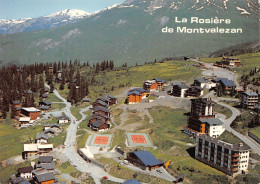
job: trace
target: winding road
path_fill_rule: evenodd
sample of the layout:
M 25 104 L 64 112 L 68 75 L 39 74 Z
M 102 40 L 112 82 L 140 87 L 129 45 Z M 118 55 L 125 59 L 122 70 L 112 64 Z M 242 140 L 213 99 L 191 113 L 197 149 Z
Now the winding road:
M 213 91 L 210 92 L 204 96 L 205 98 L 209 97 L 213 98 L 211 99 L 216 102 L 216 103 L 229 109 L 232 111 L 232 116 L 229 118 L 224 120 L 224 126 L 226 130 L 236 136 L 247 144 L 252 150 L 259 155 L 260 155 L 260 145 L 252 139 L 249 137 L 241 134 L 235 130 L 230 127 L 230 126 L 237 116 L 238 116 L 242 113 L 239 110 L 227 104 L 220 102 L 221 100 L 232 101 L 240 101 L 237 99 L 231 98 L 227 98 L 217 97 L 215 96 Z M 212 68 L 213 69 L 212 71 L 210 70 L 203 71 L 202 74 L 207 75 L 215 76 L 220 77 L 225 77 L 236 82 L 237 86 L 238 85 L 237 80 L 237 76 L 235 73 L 222 68 L 217 67 L 213 67 L 213 65 L 211 64 L 206 64 L 205 62 L 205 66 L 208 68 Z
M 110 175 L 101 168 L 95 165 L 86 162 L 82 157 L 78 155 L 76 145 L 76 134 L 78 125 L 84 120 L 87 116 L 83 113 L 87 111 L 93 106 L 89 106 L 83 109 L 79 112 L 82 116 L 81 120 L 77 120 L 72 114 L 70 110 L 71 104 L 59 94 L 57 90 L 54 90 L 54 94 L 61 100 L 62 100 L 66 107 L 59 111 L 64 113 L 71 119 L 71 123 L 67 130 L 67 134 L 66 139 L 64 145 L 66 145 L 64 152 L 65 156 L 67 157 L 70 162 L 75 168 L 83 173 L 87 173 L 91 175 L 96 183 L 99 184 L 103 176 L 107 176 L 109 180 L 120 183 L 124 182 L 124 180 L 119 178 L 114 177 Z M 255 141 L 250 138 L 239 133 L 230 127 L 231 123 L 235 120 L 235 118 L 241 114 L 239 110 L 227 104 L 220 102 L 220 100 L 237 101 L 237 99 L 225 98 L 219 98 L 215 96 L 213 91 L 205 95 L 204 98 L 210 97 L 218 104 L 224 106 L 232 111 L 232 116 L 229 118 L 224 120 L 224 125 L 225 129 L 233 134 L 243 141 L 256 153 L 260 156 L 260 146 Z M 214 67 L 210 64 L 206 64 L 205 63 L 206 67 L 214 69 L 215 70 L 205 70 L 202 74 L 206 75 L 210 75 L 220 77 L 225 77 L 236 81 L 237 77 L 235 73 L 232 72 L 225 69 Z M 46 84 L 44 85 L 49 88 L 51 87 Z M 115 127 L 117 128 L 121 126 Z
M 119 178 L 114 177 L 110 175 L 102 169 L 99 167 L 90 163 L 87 163 L 82 157 L 78 155 L 76 145 L 76 134 L 78 125 L 86 118 L 86 115 L 83 113 L 87 111 L 93 106 L 89 106 L 83 109 L 79 112 L 82 116 L 81 120 L 77 121 L 77 120 L 72 114 L 70 110 L 71 106 L 71 103 L 70 103 L 59 94 L 57 90 L 53 90 L 54 94 L 61 100 L 63 101 L 66 106 L 66 107 L 62 109 L 62 112 L 71 119 L 71 123 L 67 129 L 67 134 L 66 139 L 64 145 L 66 145 L 65 150 L 64 148 L 64 153 L 70 162 L 75 168 L 83 173 L 87 173 L 91 175 L 93 178 L 96 184 L 101 184 L 100 180 L 101 180 L 103 176 L 107 176 L 109 180 L 120 183 L 124 182 L 124 180 Z M 49 88 L 50 88 L 50 86 L 46 84 L 44 85 Z

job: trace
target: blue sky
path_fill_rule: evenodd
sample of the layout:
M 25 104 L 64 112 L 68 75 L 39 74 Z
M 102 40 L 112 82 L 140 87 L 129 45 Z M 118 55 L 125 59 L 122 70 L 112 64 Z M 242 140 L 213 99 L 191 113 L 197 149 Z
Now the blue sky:
M 123 0 L 0 0 L 0 19 L 11 19 L 28 18 L 32 18 L 46 15 L 59 11 L 66 9 L 78 9 L 83 10 L 89 12 L 91 12 L 102 9 L 117 3 L 121 3 L 125 1 Z

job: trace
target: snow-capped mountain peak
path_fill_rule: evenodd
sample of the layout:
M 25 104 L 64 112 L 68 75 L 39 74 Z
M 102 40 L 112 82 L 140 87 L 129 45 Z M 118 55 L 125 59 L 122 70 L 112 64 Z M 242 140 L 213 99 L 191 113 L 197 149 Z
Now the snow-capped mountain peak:
M 49 17 L 65 16 L 70 17 L 72 19 L 76 19 L 83 18 L 92 14 L 85 11 L 76 9 L 65 9 L 65 10 L 53 13 L 49 15 L 43 17 L 47 17 L 51 18 Z
M 65 10 L 53 13 L 49 15 L 36 18 L 24 18 L 15 20 L 15 19 L 10 20 L 4 19 L 0 19 L 0 34 L 3 33 L 11 34 L 14 33 L 29 31 L 37 30 L 41 29 L 45 29 L 58 26 L 63 25 L 70 23 L 73 23 L 84 18 L 91 16 L 93 14 L 82 10 L 72 9 L 65 9 Z

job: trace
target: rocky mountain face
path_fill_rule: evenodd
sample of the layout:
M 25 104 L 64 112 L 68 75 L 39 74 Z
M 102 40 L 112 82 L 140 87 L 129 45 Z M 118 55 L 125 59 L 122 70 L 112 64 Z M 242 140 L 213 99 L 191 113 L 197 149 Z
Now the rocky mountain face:
M 91 15 L 92 14 L 81 10 L 71 9 L 67 9 L 62 11 L 51 14 L 47 16 L 44 16 L 36 18 L 25 18 L 17 20 L 14 20 L 0 19 L 0 34 L 11 34 L 21 32 L 31 31 L 43 29 L 46 29 L 63 25 L 75 22 Z
M 82 18 L 80 21 L 55 28 L 21 33 L 8 35 L 4 34 L 0 35 L 0 59 L 4 62 L 32 63 L 43 61 L 49 62 L 52 61 L 76 59 L 94 61 L 101 61 L 105 59 L 113 59 L 115 63 L 119 65 L 126 62 L 133 65 L 137 62 L 142 63 L 167 57 L 190 56 L 208 56 L 208 54 L 221 49 L 248 42 L 252 42 L 259 39 L 259 1 L 255 0 L 159 0 L 128 0 L 121 4 L 118 4 Z M 206 33 L 176 33 L 176 26 L 182 27 L 186 27 L 190 29 L 199 28 L 211 30 L 212 29 L 242 29 L 241 33 L 219 33 L 214 32 Z M 214 24 L 212 23 L 196 24 L 189 21 L 190 17 L 198 17 L 202 19 L 231 19 L 231 24 Z M 161 31 L 166 27 L 175 29 L 175 32 L 169 34 Z M 176 23 L 176 17 L 189 19 L 186 23 Z

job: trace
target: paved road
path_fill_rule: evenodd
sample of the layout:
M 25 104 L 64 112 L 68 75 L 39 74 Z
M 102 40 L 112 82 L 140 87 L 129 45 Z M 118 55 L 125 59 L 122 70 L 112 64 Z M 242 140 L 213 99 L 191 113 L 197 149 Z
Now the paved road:
M 151 175 L 149 176 L 154 176 L 158 178 L 161 178 L 168 181 L 173 182 L 171 181 L 176 181 L 176 179 L 170 174 L 162 167 L 161 167 L 158 169 L 150 171 L 145 171 L 131 164 L 126 165 L 122 163 L 124 162 L 123 161 L 118 159 L 117 157 L 113 157 L 113 159 L 121 165 L 123 165 L 128 168 L 132 170 L 140 172 L 144 174 Z M 160 170 L 161 172 L 161 173 L 156 171 L 156 170 Z
M 241 134 L 230 127 L 230 126 L 237 116 L 238 116 L 242 113 L 239 110 L 227 104 L 219 102 L 220 100 L 233 101 L 239 101 L 239 100 L 231 98 L 225 98 L 217 97 L 215 96 L 213 91 L 210 92 L 204 96 L 206 98 L 211 97 L 213 101 L 214 101 L 218 104 L 223 106 L 231 110 L 232 112 L 232 116 L 224 121 L 224 126 L 226 130 L 230 132 L 237 137 L 245 142 L 252 150 L 259 155 L 260 155 L 260 145 L 257 143 L 252 139 L 247 136 Z M 212 71 L 219 77 L 226 77 L 235 81 L 237 81 L 236 79 L 237 75 L 234 73 L 225 69 L 217 67 L 214 67 L 214 69 L 216 70 Z M 205 71 L 202 73 L 206 75 L 208 73 Z M 206 65 L 210 66 L 209 64 Z M 217 75 L 222 75 L 220 76 Z
M 84 173 L 89 173 L 93 178 L 96 184 L 101 184 L 100 180 L 103 176 L 107 176 L 109 180 L 121 183 L 125 181 L 122 179 L 111 176 L 101 168 L 94 165 L 86 162 L 82 157 L 77 154 L 76 141 L 76 134 L 78 125 L 86 118 L 86 115 L 83 113 L 87 111 L 93 106 L 89 106 L 81 110 L 80 113 L 82 116 L 81 120 L 77 121 L 75 117 L 72 114 L 70 110 L 71 106 L 71 103 L 67 102 L 67 100 L 60 96 L 60 95 L 57 90 L 54 90 L 54 94 L 60 99 L 63 101 L 66 106 L 63 110 L 64 113 L 71 119 L 71 123 L 67 130 L 67 134 L 66 139 L 64 144 L 66 145 L 64 152 L 64 153 L 69 160 L 72 165 L 78 170 Z M 49 88 L 49 86 L 45 84 L 45 86 Z

